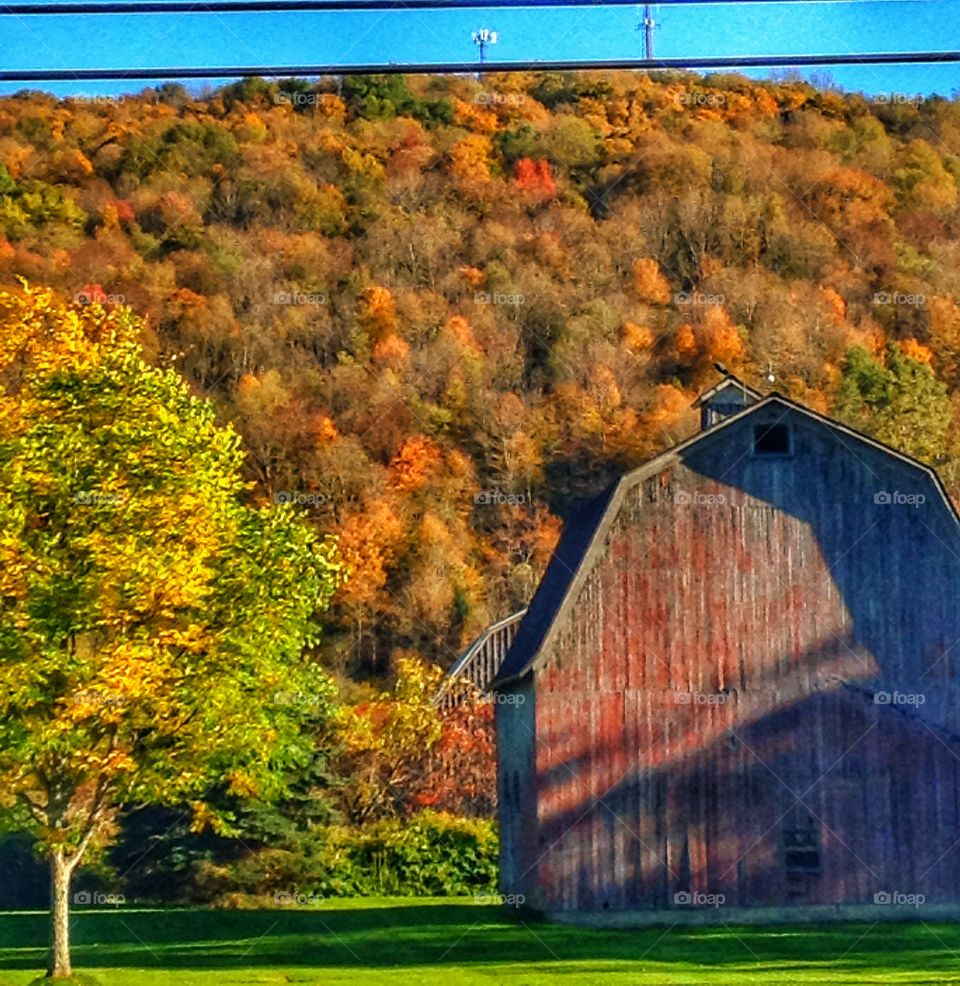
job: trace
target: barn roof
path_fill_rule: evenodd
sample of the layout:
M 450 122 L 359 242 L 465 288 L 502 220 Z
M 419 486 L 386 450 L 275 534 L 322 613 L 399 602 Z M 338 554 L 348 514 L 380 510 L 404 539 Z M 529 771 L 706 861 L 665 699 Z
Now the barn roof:
M 589 502 L 565 524 L 560 540 L 501 668 L 489 687 L 496 689 L 526 674 L 532 667 L 574 600 L 591 567 L 591 562 L 600 551 L 605 535 L 617 513 L 626 490 L 660 472 L 681 454 L 694 446 L 716 441 L 727 428 L 773 405 L 782 405 L 785 413 L 796 412 L 829 428 L 836 433 L 872 447 L 924 473 L 931 479 L 960 531 L 960 517 L 935 469 L 858 431 L 773 392 L 709 429 L 696 433 L 624 475 L 601 494 Z
M 526 615 L 523 619 L 502 666 L 490 687 L 495 687 L 501 681 L 522 674 L 540 649 L 556 614 L 567 596 L 574 577 L 593 540 L 599 524 L 607 512 L 618 484 L 614 482 L 602 493 L 582 506 L 564 525 L 561 537 Z

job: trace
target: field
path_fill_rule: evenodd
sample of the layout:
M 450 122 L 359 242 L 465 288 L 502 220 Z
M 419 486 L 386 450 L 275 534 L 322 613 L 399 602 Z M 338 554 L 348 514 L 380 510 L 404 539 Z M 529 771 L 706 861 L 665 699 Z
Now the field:
M 501 983 L 528 986 L 543 983 L 679 986 L 683 984 L 769 984 L 960 983 L 960 925 L 926 923 L 758 928 L 728 927 L 597 931 L 505 920 L 497 908 L 458 900 L 363 899 L 329 901 L 312 908 L 244 911 L 162 910 L 79 911 L 73 920 L 76 970 L 94 973 L 105 986 L 238 986 L 242 984 L 381 984 L 417 986 L 440 981 L 446 986 Z M 47 916 L 35 911 L 0 914 L 0 985 L 26 986 L 42 967 Z

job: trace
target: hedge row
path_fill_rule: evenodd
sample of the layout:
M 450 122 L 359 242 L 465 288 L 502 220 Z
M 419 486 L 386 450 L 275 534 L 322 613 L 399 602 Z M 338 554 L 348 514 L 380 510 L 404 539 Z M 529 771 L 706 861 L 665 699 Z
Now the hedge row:
M 261 848 L 230 864 L 199 863 L 194 876 L 195 898 L 223 906 L 242 906 L 248 903 L 262 903 L 265 897 L 281 903 L 302 903 L 331 897 L 380 895 L 421 896 L 487 895 L 496 893 L 499 843 L 493 821 L 469 819 L 426 810 L 410 818 L 385 820 L 357 829 L 333 826 L 321 829 L 301 840 L 297 848 Z

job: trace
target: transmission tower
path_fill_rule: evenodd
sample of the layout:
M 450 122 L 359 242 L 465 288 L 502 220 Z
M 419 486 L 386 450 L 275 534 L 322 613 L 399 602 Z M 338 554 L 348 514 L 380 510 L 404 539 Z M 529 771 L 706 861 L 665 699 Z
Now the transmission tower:
M 477 31 L 473 32 L 471 36 L 472 41 L 479 48 L 479 60 L 481 68 L 484 65 L 486 56 L 486 50 L 489 45 L 495 45 L 498 41 L 498 33 L 485 27 Z M 478 72 L 477 75 L 478 81 L 482 73 Z

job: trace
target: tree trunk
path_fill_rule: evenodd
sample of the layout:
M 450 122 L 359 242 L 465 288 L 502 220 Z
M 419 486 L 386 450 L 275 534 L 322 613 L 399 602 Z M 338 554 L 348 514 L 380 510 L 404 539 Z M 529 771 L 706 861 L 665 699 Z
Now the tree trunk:
M 51 857 L 50 909 L 51 921 L 51 945 L 48 972 L 49 977 L 68 977 L 72 974 L 69 933 L 69 903 L 70 885 L 73 867 L 67 860 L 63 852 L 57 851 Z

